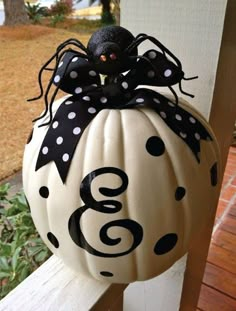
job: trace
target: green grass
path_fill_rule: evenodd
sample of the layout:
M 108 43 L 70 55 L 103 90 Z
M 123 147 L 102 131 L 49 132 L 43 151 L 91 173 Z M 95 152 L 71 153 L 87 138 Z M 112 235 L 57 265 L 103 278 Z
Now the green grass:
M 65 21 L 60 24 L 60 22 L 57 26 L 57 28 L 62 28 L 72 32 L 77 32 L 82 33 L 80 32 L 86 33 L 90 33 L 95 31 L 99 28 L 102 27 L 101 21 L 99 20 L 94 20 L 90 21 L 86 19 L 66 19 Z

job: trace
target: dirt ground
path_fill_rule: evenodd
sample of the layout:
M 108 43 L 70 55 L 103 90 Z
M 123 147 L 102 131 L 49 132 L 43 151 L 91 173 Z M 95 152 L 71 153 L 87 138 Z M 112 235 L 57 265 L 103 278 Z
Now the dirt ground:
M 32 127 L 32 120 L 38 116 L 42 111 L 44 107 L 43 100 L 28 102 L 26 100 L 39 94 L 37 75 L 40 68 L 49 58 L 54 52 L 57 46 L 62 42 L 72 37 L 76 37 L 86 45 L 89 35 L 71 33 L 67 31 L 59 29 L 55 29 L 39 26 L 25 26 L 13 28 L 3 27 L 0 28 L 0 180 L 5 178 L 20 170 L 22 166 L 22 160 L 25 144 Z

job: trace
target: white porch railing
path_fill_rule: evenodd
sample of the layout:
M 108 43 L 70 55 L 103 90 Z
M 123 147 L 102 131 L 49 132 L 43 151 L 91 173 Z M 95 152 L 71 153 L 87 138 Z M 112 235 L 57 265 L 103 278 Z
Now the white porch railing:
M 106 282 L 102 282 L 76 274 L 69 269 L 56 257 L 54 255 L 3 299 L 0 301 L 0 311 L 17 311 L 21 310 L 28 311 L 85 311 L 91 310 L 102 311 L 108 310 L 115 311 L 123 310 L 123 292 L 127 285 L 120 284 L 114 285 Z

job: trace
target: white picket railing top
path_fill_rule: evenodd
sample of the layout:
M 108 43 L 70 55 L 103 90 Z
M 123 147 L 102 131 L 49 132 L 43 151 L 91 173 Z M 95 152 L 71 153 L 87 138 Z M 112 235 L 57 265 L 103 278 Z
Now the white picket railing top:
M 77 275 L 63 264 L 62 261 L 55 256 L 53 256 L 48 260 L 9 294 L 0 302 L 0 311 L 17 311 L 21 310 L 28 311 L 60 311 L 79 311 L 77 310 L 86 311 L 91 310 L 91 309 L 110 287 L 115 286 L 106 282 L 101 282 L 97 280 L 80 275 Z M 119 288 L 123 288 L 122 293 L 126 285 L 121 286 L 117 285 Z M 117 297 L 119 296 L 119 292 L 117 292 Z

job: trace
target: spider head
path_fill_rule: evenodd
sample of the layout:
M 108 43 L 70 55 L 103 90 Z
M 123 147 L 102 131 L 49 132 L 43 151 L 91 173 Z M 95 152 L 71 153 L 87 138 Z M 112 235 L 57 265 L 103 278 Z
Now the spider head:
M 93 54 L 93 59 L 95 67 L 99 73 L 107 75 L 115 75 L 131 69 L 132 65 L 129 61 L 128 55 L 124 53 L 116 43 L 110 42 L 105 42 L 104 44 L 98 45 L 96 49 Z
M 107 75 L 117 75 L 123 72 L 130 70 L 134 65 L 136 61 L 128 57 L 130 56 L 137 55 L 137 49 L 133 50 L 131 55 L 127 54 L 126 49 L 131 43 L 134 39 L 133 35 L 127 30 L 119 26 L 109 26 L 101 29 L 95 32 L 90 39 L 88 45 L 88 50 L 93 60 L 95 68 L 99 73 Z

